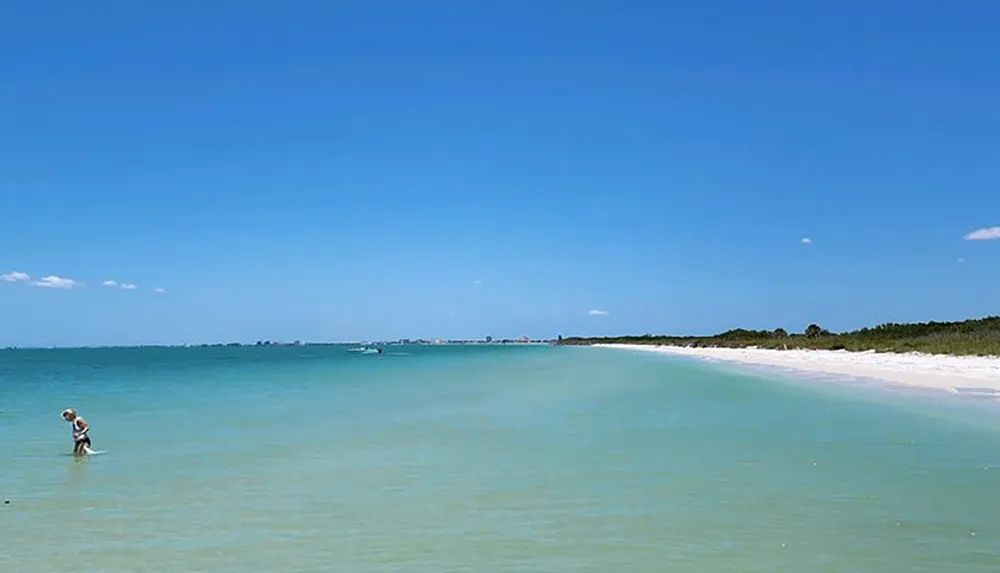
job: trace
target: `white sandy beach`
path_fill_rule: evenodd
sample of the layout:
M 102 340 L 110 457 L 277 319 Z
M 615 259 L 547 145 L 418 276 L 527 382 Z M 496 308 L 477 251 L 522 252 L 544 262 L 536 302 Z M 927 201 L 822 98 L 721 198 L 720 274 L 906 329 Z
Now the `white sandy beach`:
M 816 350 L 778 350 L 754 348 L 693 348 L 689 347 L 609 344 L 602 347 L 652 352 L 710 360 L 787 369 L 803 372 L 823 373 L 855 378 L 875 379 L 896 384 L 955 392 L 1000 393 L 1000 358 L 935 355 L 912 353 L 905 354 Z

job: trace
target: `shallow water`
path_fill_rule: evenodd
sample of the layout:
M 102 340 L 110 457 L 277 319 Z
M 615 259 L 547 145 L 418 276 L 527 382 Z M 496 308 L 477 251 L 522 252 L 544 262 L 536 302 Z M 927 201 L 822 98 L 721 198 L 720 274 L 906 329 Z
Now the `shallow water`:
M 380 356 L 353 356 L 340 347 L 49 350 L 0 352 L 0 496 L 12 503 L 0 507 L 0 571 L 188 572 L 193 571 L 467 571 L 916 572 L 994 572 L 1000 569 L 1000 420 L 995 404 L 880 388 L 733 371 L 679 359 L 598 349 L 530 347 L 473 348 L 415 347 Z M 93 426 L 94 447 L 108 454 L 77 462 L 70 455 L 70 429 L 58 416 L 65 406 L 77 407 Z

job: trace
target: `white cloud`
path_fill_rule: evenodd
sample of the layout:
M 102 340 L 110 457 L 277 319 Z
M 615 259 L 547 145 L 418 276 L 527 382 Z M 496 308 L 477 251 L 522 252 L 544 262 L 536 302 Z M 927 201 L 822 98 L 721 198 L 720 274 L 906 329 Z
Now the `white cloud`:
M 121 285 L 120 283 L 120 288 L 127 290 L 133 290 L 137 288 L 135 284 L 122 283 Z
M 154 293 L 159 294 L 165 294 L 165 289 L 161 288 L 155 288 L 154 291 Z
M 814 241 L 810 238 L 808 237 L 804 237 L 800 240 L 801 244 L 806 244 L 806 245 L 814 243 L 812 242 Z
M 73 279 L 61 277 L 54 275 L 50 275 L 32 283 L 36 286 L 44 288 L 71 289 L 82 285 Z
M 609 315 L 609 311 L 599 310 L 595 310 L 597 309 L 593 310 L 589 310 L 587 314 L 591 316 L 605 316 Z
M 106 280 L 101 283 L 105 286 L 112 287 L 117 286 L 118 283 L 114 280 Z
M 476 279 L 472 281 L 473 286 L 474 285 L 481 285 L 482 283 L 482 281 L 478 279 Z
M 965 240 L 991 240 L 1000 239 L 1000 226 L 994 226 L 996 227 L 983 228 L 975 230 L 965 235 Z
M 0 280 L 7 282 L 26 282 L 30 281 L 30 276 L 26 273 L 16 271 L 1 275 L 0 276 Z

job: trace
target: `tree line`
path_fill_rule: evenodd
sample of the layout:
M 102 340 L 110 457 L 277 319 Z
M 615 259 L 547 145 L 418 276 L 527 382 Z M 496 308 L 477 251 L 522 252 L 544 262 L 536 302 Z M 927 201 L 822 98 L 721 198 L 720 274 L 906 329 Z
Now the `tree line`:
M 990 316 L 983 318 L 954 322 L 886 323 L 843 333 L 831 332 L 817 324 L 810 324 L 799 333 L 790 333 L 782 328 L 771 330 L 752 330 L 740 328 L 709 336 L 675 336 L 646 334 L 638 336 L 598 337 L 565 337 L 558 342 L 563 345 L 622 344 L 640 344 L 700 347 L 753 347 L 779 349 L 810 349 L 887 352 L 920 352 L 940 354 L 1000 356 L 1000 316 Z

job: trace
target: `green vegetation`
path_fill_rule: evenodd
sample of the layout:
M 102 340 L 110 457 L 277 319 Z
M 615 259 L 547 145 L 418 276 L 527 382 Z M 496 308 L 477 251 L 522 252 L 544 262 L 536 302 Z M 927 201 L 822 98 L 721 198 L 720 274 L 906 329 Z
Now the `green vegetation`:
M 815 324 L 809 324 L 801 334 L 789 334 L 782 327 L 772 331 L 736 329 L 712 336 L 667 336 L 653 335 L 593 338 L 569 337 L 562 339 L 559 344 L 567 345 L 618 344 L 638 344 L 704 347 L 753 347 L 779 349 L 810 349 L 891 352 L 919 352 L 937 354 L 1000 356 L 1000 315 L 957 322 L 933 322 L 906 324 L 889 323 L 845 333 L 832 333 Z

